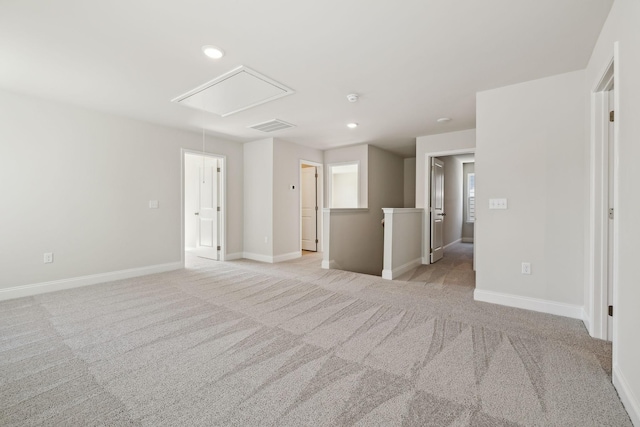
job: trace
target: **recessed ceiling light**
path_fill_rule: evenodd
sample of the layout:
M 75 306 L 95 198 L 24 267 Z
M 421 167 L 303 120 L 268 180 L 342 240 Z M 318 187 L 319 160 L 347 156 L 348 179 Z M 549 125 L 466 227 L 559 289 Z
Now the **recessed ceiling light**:
M 357 123 L 351 123 L 347 124 L 347 127 L 351 129 L 354 129 L 359 126 L 358 125 Z
M 206 56 L 207 56 L 214 59 L 218 59 L 224 56 L 224 51 L 221 49 L 217 47 L 210 45 L 206 45 L 202 47 L 202 50 Z
M 441 117 L 443 118 L 438 118 L 437 121 L 439 123 L 445 123 L 450 121 L 453 119 L 446 117 Z

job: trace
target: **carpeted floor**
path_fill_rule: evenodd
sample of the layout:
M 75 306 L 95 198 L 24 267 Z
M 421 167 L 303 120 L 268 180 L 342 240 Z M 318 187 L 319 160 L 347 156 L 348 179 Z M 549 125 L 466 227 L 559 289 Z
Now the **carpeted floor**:
M 580 321 L 473 301 L 461 275 L 445 273 L 441 281 L 431 272 L 417 270 L 405 281 L 387 281 L 371 276 L 320 268 L 321 254 L 310 254 L 293 261 L 272 265 L 248 261 L 216 262 L 190 257 L 187 269 L 14 300 L 0 303 L 0 426 L 56 425 L 65 426 L 113 425 L 332 426 L 628 426 L 632 425 L 610 381 L 611 345 L 591 338 Z

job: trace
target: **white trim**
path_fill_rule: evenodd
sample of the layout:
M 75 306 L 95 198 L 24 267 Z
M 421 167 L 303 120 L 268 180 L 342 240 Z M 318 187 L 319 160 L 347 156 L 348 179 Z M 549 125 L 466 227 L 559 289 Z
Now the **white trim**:
M 474 300 L 535 311 L 578 319 L 582 320 L 584 311 L 582 306 L 581 306 L 534 298 L 475 289 L 474 294 Z
M 316 248 L 316 252 L 323 252 L 323 215 L 324 197 L 324 164 L 302 159 L 299 159 L 299 171 L 298 192 L 300 205 L 299 232 L 300 251 L 302 251 L 302 183 L 302 165 L 308 165 L 316 168 L 317 179 L 316 184 L 317 198 L 316 203 L 318 207 L 317 218 L 317 225 L 316 238 L 318 241 Z
M 0 301 L 23 297 L 36 295 L 45 293 L 97 284 L 111 281 L 125 279 L 180 269 L 184 268 L 182 261 L 169 263 L 149 266 L 116 271 L 91 275 L 32 284 L 0 289 Z
M 585 308 L 586 307 L 582 307 L 582 316 L 581 318 L 588 333 L 591 329 L 590 328 L 590 317 L 587 312 Z
M 231 253 L 226 255 L 225 260 L 226 261 L 236 260 L 244 258 L 243 257 L 243 253 L 241 252 L 237 252 L 235 253 Z
M 302 257 L 302 252 L 300 251 L 295 251 L 297 252 L 292 252 L 275 256 L 272 258 L 274 263 L 276 263 L 290 260 L 300 258 Z
M 261 262 L 269 263 L 273 263 L 273 257 L 271 256 L 247 252 L 243 252 L 242 254 L 242 258 Z
M 335 260 L 322 260 L 321 267 L 323 269 L 339 269 L 339 267 Z
M 474 241 L 474 237 L 462 237 L 461 242 L 464 243 L 473 243 Z
M 382 208 L 384 214 L 402 214 L 419 213 L 423 213 L 424 209 L 420 208 Z
M 242 253 L 242 258 L 261 262 L 270 263 L 276 263 L 294 259 L 302 257 L 302 253 L 298 251 L 289 253 L 275 256 L 274 256 L 245 252 Z
M 422 265 L 422 258 L 417 258 L 391 270 L 389 269 L 384 269 L 382 272 L 382 279 L 392 280 L 401 275 L 421 265 Z
M 221 210 L 219 214 L 219 237 L 218 241 L 221 249 L 218 253 L 219 261 L 225 261 L 231 259 L 226 253 L 227 244 L 226 233 L 227 192 L 226 189 L 226 178 L 227 156 L 219 154 L 211 153 L 189 149 L 181 148 L 180 158 L 181 176 L 180 198 L 181 202 L 180 219 L 180 233 L 181 237 L 180 242 L 181 261 L 184 268 L 185 262 L 185 195 L 184 186 L 185 188 L 185 155 L 190 154 L 219 159 L 221 172 L 219 185 Z
M 629 386 L 627 381 L 620 370 L 618 364 L 613 364 L 612 375 L 613 384 L 617 391 L 621 401 L 631 420 L 634 426 L 640 426 L 640 405 L 639 401 Z
M 430 256 L 431 250 L 431 234 L 430 230 L 431 226 L 431 220 L 430 216 L 431 208 L 431 158 L 449 156 L 461 154 L 475 154 L 476 150 L 476 146 L 472 148 L 466 148 L 447 150 L 443 151 L 425 152 L 423 160 L 425 162 L 425 166 L 424 170 L 425 174 L 424 180 L 425 186 L 423 190 L 424 198 L 423 241 L 423 254 L 427 254 L 423 258 L 423 264 L 427 265 L 431 264 Z M 475 258 L 475 247 L 474 249 L 474 260 Z M 416 162 L 420 161 L 418 158 Z
M 362 204 L 360 199 L 361 193 L 360 186 L 362 185 L 361 174 L 360 160 L 355 160 L 353 161 L 347 161 L 343 162 L 331 163 L 326 165 L 327 169 L 327 177 L 325 178 L 327 182 L 327 187 L 326 191 L 327 197 L 327 204 L 332 206 L 332 175 L 331 168 L 335 166 L 357 165 L 357 176 L 358 180 L 357 185 L 357 196 L 356 194 L 358 208 L 360 208 Z M 336 209 L 356 209 L 354 208 L 336 208 L 330 207 Z
M 337 214 L 346 213 L 359 213 L 368 212 L 370 208 L 323 208 L 323 213 Z
M 458 239 L 444 246 L 443 249 L 446 249 L 448 247 L 461 242 L 462 240 L 463 239 Z
M 172 99 L 171 102 L 179 103 L 184 100 L 217 84 L 234 76 L 244 72 L 256 78 L 274 86 L 284 91 L 274 95 L 245 106 L 230 111 L 222 112 L 217 112 L 210 110 L 203 110 L 225 117 L 234 114 L 264 103 L 289 95 L 294 94 L 294 90 L 286 86 L 267 77 L 262 74 L 243 65 L 241 65 L 187 92 Z M 193 108 L 195 108 L 188 104 L 182 104 Z

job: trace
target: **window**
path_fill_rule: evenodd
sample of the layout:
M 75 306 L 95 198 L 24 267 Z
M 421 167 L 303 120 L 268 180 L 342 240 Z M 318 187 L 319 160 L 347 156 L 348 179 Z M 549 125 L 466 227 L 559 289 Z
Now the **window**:
M 468 173 L 467 176 L 467 193 L 466 197 L 467 199 L 467 203 L 466 222 L 475 222 L 475 173 Z
M 355 163 L 348 163 L 332 165 L 329 166 L 330 194 L 330 206 L 333 208 L 358 208 L 358 187 L 359 183 L 358 176 L 359 165 L 356 161 Z

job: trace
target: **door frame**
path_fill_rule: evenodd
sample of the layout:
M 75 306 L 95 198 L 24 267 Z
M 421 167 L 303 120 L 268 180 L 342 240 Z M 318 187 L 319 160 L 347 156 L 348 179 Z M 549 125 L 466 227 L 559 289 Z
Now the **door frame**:
M 430 259 L 431 238 L 430 221 L 431 189 L 431 159 L 435 157 L 440 157 L 465 154 L 475 154 L 476 148 L 465 148 L 463 149 L 457 149 L 441 151 L 427 152 L 424 154 L 425 176 L 425 180 L 424 197 L 425 205 L 423 217 L 423 243 L 422 264 L 426 265 L 431 264 Z M 473 265 L 475 266 L 476 248 L 475 244 L 476 240 L 474 236 L 474 261 Z M 476 226 L 474 227 L 474 235 L 475 235 Z
M 224 155 L 189 149 L 181 148 L 180 155 L 180 177 L 181 181 L 180 190 L 180 245 L 181 263 L 184 269 L 185 263 L 185 170 L 185 155 L 188 154 L 220 159 L 220 169 L 219 198 L 221 206 L 219 217 L 219 230 L 218 239 L 221 249 L 219 252 L 219 261 L 226 261 L 226 208 L 227 204 L 226 195 L 226 173 L 227 157 Z
M 591 336 L 596 338 L 613 341 L 613 361 L 615 365 L 617 351 L 617 317 L 614 312 L 617 301 L 618 273 L 619 269 L 618 261 L 619 223 L 616 219 L 619 212 L 619 175 L 618 167 L 619 139 L 619 83 L 618 68 L 614 66 L 618 63 L 618 41 L 614 45 L 613 53 L 598 80 L 592 87 L 591 94 L 589 177 L 589 191 L 588 244 L 585 263 L 586 267 L 587 287 L 585 298 L 585 312 L 583 320 Z M 608 150 L 609 144 L 613 144 L 614 157 L 613 166 L 613 201 L 614 217 L 612 235 L 613 240 L 612 279 L 610 285 L 608 280 L 609 232 L 609 221 L 607 213 L 609 206 L 609 155 Z M 604 126 L 609 108 L 608 91 L 613 84 L 615 119 L 613 123 L 614 131 L 614 140 L 609 142 L 608 126 Z M 607 323 L 608 309 L 608 285 L 612 286 L 614 311 L 612 336 L 608 337 Z
M 317 253 L 323 252 L 323 242 L 322 238 L 323 226 L 323 215 L 322 215 L 324 203 L 324 194 L 323 187 L 324 177 L 323 172 L 324 168 L 322 163 L 300 159 L 298 169 L 298 188 L 299 208 L 298 223 L 299 221 L 298 238 L 300 254 L 302 251 L 302 173 L 302 165 L 307 165 L 316 167 L 318 178 L 316 181 L 318 210 L 317 217 L 317 237 L 318 241 L 317 248 Z

